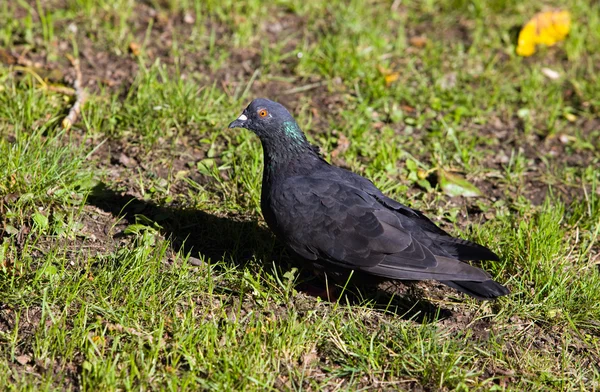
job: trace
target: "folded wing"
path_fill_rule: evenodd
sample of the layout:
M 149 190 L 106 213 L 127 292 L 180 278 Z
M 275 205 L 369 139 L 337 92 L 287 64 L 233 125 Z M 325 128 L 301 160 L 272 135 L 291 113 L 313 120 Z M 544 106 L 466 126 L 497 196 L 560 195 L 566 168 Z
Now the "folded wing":
M 489 274 L 460 260 L 498 259 L 496 255 L 483 246 L 451 237 L 419 212 L 409 208 L 369 189 L 362 189 L 347 183 L 312 177 L 291 177 L 286 182 L 280 204 L 274 203 L 273 207 L 278 209 L 278 225 L 283 236 L 292 249 L 309 260 L 319 259 L 343 267 L 360 270 L 383 278 L 405 280 L 419 280 L 434 279 L 478 298 L 491 298 L 508 293 L 507 289 L 492 280 Z

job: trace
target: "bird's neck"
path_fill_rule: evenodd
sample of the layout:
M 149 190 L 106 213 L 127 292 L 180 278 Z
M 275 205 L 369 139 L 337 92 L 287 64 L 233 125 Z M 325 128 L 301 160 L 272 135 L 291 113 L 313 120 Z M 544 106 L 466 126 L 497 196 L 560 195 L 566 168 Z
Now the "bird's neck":
M 307 141 L 306 145 L 290 145 L 283 147 L 280 145 L 272 145 L 267 142 L 263 142 L 264 164 L 264 171 L 265 179 L 270 178 L 278 174 L 283 175 L 294 175 L 303 174 L 302 172 L 310 169 L 317 161 L 322 160 L 312 146 Z
M 264 155 L 264 162 L 263 177 L 261 195 L 261 208 L 266 221 L 270 227 L 277 224 L 271 209 L 271 200 L 275 196 L 273 192 L 278 188 L 278 183 L 290 177 L 300 175 L 307 175 L 319 169 L 319 165 L 327 164 L 320 155 L 317 149 L 310 144 L 295 122 L 284 123 L 283 132 L 269 135 L 269 137 L 261 137 L 261 141 Z
M 278 182 L 293 176 L 308 175 L 316 170 L 324 164 L 328 165 L 318 152 L 318 149 L 310 144 L 294 122 L 295 128 L 290 129 L 286 132 L 281 132 L 268 138 L 261 138 L 264 156 L 262 198 L 264 203 L 270 196 L 271 190 L 276 187 Z
M 307 140 L 295 121 L 289 121 L 283 123 L 281 131 L 262 138 L 261 139 L 264 155 L 264 165 L 265 175 L 275 175 L 276 172 L 282 173 L 291 168 L 300 169 L 304 167 L 310 167 L 314 161 L 321 160 L 320 156 L 312 145 Z

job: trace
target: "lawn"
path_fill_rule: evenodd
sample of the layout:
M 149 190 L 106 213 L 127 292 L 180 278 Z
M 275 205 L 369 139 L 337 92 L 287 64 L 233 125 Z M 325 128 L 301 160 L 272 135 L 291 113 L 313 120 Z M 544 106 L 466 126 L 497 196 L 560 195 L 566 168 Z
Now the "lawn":
M 0 390 L 315 390 L 532 390 L 598 390 L 600 380 L 600 5 L 593 0 L 568 2 L 574 25 L 565 41 L 524 58 L 514 54 L 518 29 L 537 12 L 562 4 L 558 2 L 480 0 L 408 1 L 196 0 L 20 0 L 0 2 Z M 273 238 L 259 211 L 263 156 L 259 140 L 250 131 L 226 128 L 254 97 L 266 97 L 286 105 L 328 161 L 366 176 L 388 195 L 423 212 L 448 232 L 487 245 L 502 259 L 481 265 L 512 293 L 493 302 L 478 302 L 438 283 L 389 284 L 365 291 L 349 286 L 335 303 L 310 295 L 306 287 L 319 284 L 308 271 L 296 269 L 284 247 Z M 79 59 L 87 99 L 79 117 L 69 130 L 60 125 L 75 101 L 71 86 L 77 74 L 69 58 Z M 464 178 L 482 191 L 479 197 L 448 196 L 437 174 L 442 170 Z

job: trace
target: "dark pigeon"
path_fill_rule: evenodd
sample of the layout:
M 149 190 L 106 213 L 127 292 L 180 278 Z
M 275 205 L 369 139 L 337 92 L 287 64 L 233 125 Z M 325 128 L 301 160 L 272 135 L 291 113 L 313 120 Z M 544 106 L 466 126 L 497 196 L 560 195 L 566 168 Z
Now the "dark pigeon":
M 498 256 L 485 247 L 469 241 L 453 237 L 438 227 L 420 212 L 387 197 L 368 180 L 352 172 L 331 165 L 322 158 L 317 148 L 310 144 L 294 119 L 284 106 L 266 99 L 255 99 L 228 128 L 242 127 L 253 131 L 261 139 L 264 155 L 264 165 L 261 202 L 262 213 L 268 225 L 278 238 L 290 247 L 297 256 L 330 274 L 348 276 L 350 271 L 364 277 L 374 277 L 384 280 L 436 280 L 478 299 L 492 299 L 510 293 L 507 288 L 491 279 L 488 273 L 465 262 L 465 260 L 498 260 Z

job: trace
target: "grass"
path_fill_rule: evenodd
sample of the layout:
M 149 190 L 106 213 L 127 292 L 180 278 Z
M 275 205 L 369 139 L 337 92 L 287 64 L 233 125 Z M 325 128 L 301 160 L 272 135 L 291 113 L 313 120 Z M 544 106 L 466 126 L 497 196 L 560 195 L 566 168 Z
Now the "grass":
M 152 1 L 142 5 L 130 0 L 7 1 L 0 5 L 0 213 L 0 390 L 390 390 L 596 390 L 600 376 L 600 277 L 598 267 L 600 220 L 600 100 L 600 7 L 592 0 L 571 3 L 573 29 L 566 41 L 526 59 L 514 55 L 515 29 L 543 7 L 538 2 L 445 0 L 440 2 L 338 1 Z M 511 289 L 511 295 L 494 302 L 480 303 L 430 282 L 408 291 L 389 286 L 386 293 L 355 293 L 332 304 L 302 293 L 308 275 L 290 267 L 285 249 L 271 236 L 259 213 L 262 153 L 258 139 L 246 131 L 225 129 L 253 97 L 266 96 L 286 104 L 328 160 L 369 177 L 389 195 L 424 212 L 451 233 L 485 243 L 502 258 L 482 266 Z M 69 98 L 52 88 L 70 77 L 67 54 L 79 56 L 89 97 L 79 121 L 69 132 L 59 126 L 70 105 Z M 432 178 L 421 175 L 439 168 L 460 171 L 484 192 L 479 198 L 448 197 Z M 11 64 L 11 50 L 31 63 Z M 559 72 L 557 81 L 544 77 L 543 67 Z M 387 85 L 383 73 L 397 73 L 398 80 Z M 425 36 L 424 45 L 414 43 L 417 36 Z

